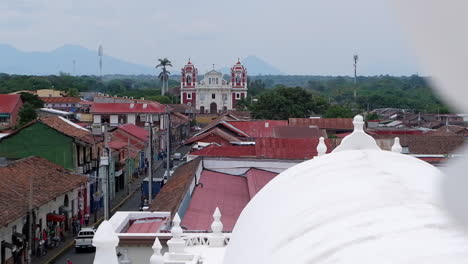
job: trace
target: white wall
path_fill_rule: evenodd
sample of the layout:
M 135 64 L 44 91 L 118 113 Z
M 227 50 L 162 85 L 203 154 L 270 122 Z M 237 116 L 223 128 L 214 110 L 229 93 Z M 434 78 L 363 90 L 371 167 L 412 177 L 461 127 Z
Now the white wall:
M 130 124 L 135 124 L 136 122 L 136 115 L 134 114 L 128 114 L 127 117 L 127 123 Z
M 93 123 L 98 124 L 102 123 L 101 122 L 101 115 L 93 115 Z
M 110 115 L 110 123 L 113 124 L 117 124 L 118 122 L 118 115 Z

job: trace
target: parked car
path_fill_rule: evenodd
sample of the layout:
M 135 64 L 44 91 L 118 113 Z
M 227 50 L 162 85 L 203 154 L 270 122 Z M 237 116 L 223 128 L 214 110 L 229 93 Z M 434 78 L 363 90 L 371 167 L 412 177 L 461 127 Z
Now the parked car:
M 183 156 L 181 153 L 174 153 L 173 158 L 175 160 L 181 160 Z
M 93 228 L 82 228 L 79 232 L 77 236 L 74 241 L 75 247 L 75 252 L 78 252 L 83 249 L 95 249 L 92 242 L 95 234 L 95 229 Z

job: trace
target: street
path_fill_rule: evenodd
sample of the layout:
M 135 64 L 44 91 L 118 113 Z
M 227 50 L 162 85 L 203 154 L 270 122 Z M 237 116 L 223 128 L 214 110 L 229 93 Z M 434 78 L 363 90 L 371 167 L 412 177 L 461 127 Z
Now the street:
M 75 253 L 74 247 L 71 247 L 58 257 L 51 263 L 62 264 L 66 264 L 69 258 L 74 264 L 89 264 L 93 263 L 95 253 L 92 251 L 84 251 L 77 253 Z M 117 211 L 139 211 L 141 199 L 141 189 L 137 188 L 139 189 L 127 200 L 119 207 Z M 161 178 L 164 176 L 165 169 L 162 165 L 157 168 L 154 177 Z M 176 150 L 184 155 L 190 150 L 190 147 L 184 146 Z M 180 161 L 174 161 L 174 166 L 177 166 L 183 162 Z

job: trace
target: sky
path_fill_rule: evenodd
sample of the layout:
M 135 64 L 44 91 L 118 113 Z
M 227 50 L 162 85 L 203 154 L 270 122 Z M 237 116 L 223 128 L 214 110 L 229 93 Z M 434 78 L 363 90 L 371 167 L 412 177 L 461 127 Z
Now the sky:
M 179 70 L 190 57 L 202 73 L 214 64 L 220 68 L 234 64 L 238 57 L 243 58 L 253 54 L 288 74 L 325 75 L 353 75 L 353 54 L 359 54 L 358 75 L 408 75 L 420 73 L 418 61 L 406 39 L 404 29 L 390 5 L 384 0 L 239 0 L 233 1 L 217 0 L 172 0 L 168 1 L 152 0 L 0 0 L 0 43 L 9 44 L 23 51 L 51 51 L 65 44 L 73 44 L 96 50 L 99 44 L 103 45 L 105 54 L 131 62 L 150 66 L 155 65 L 158 58 L 168 57 Z

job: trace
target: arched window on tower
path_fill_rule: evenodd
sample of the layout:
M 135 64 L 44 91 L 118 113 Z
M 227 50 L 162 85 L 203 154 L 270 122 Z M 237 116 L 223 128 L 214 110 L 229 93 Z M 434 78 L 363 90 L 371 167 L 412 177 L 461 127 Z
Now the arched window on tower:
M 191 76 L 189 75 L 187 75 L 186 80 L 187 85 L 191 85 Z
M 236 74 L 236 76 L 235 80 L 236 84 L 240 84 L 241 78 L 240 74 Z

